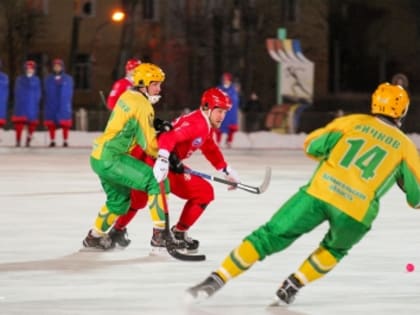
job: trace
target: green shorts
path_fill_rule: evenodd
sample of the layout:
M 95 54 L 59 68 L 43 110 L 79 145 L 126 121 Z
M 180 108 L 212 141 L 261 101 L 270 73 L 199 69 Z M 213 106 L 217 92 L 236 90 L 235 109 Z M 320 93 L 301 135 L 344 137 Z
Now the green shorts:
M 272 217 L 268 222 L 257 229 L 245 238 L 253 244 L 260 256 L 261 261 L 267 256 L 280 251 L 286 248 L 302 235 L 309 232 L 322 223 L 328 220 L 329 228 L 321 242 L 321 246 L 328 250 L 337 260 L 343 258 L 354 245 L 359 242 L 370 229 L 370 228 L 357 221 L 338 209 L 308 194 L 304 189 L 300 189 L 297 193 L 288 200 Z
M 131 189 L 141 190 L 146 192 L 150 195 L 155 195 L 160 193 L 160 188 L 154 176 L 152 167 L 141 161 L 127 154 L 117 155 L 113 160 L 100 160 L 90 157 L 91 166 L 94 171 L 99 177 L 103 188 L 107 196 L 106 204 L 110 212 L 119 215 L 126 213 L 130 205 L 130 195 Z M 165 192 L 169 194 L 169 183 L 165 179 Z

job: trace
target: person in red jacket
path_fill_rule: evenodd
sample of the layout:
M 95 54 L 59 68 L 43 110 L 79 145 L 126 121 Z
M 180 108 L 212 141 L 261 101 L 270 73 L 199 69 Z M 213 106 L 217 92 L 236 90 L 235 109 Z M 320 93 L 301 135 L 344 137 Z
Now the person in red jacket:
M 114 107 L 120 95 L 133 85 L 133 71 L 137 66 L 141 64 L 141 61 L 137 59 L 130 59 L 126 62 L 125 69 L 125 77 L 121 78 L 114 83 L 112 87 L 111 91 L 107 99 L 107 106 L 111 111 Z
M 187 232 L 199 218 L 208 205 L 214 200 L 214 191 L 212 185 L 201 177 L 185 173 L 183 169 L 188 167 L 181 163 L 199 149 L 216 170 L 221 171 L 230 181 L 239 182 L 238 175 L 227 163 L 213 136 L 214 128 L 219 128 L 227 112 L 232 106 L 230 99 L 224 92 L 217 88 L 210 88 L 204 92 L 201 99 L 200 108 L 173 121 L 169 131 L 161 132 L 158 138 L 159 156 L 154 165 L 154 172 L 157 182 L 163 181 L 168 176 L 170 184 L 171 193 L 186 201 L 178 222 L 171 229 L 176 239 L 184 241 L 186 249 L 190 252 L 198 251 L 199 241 L 188 237 Z M 131 241 L 127 238 L 126 227 L 139 209 L 145 207 L 147 199 L 144 192 L 132 190 L 130 211 L 124 215 L 119 217 L 110 233 L 111 239 L 120 246 L 127 247 Z M 164 213 L 155 213 L 153 235 L 151 240 L 152 252 L 159 251 L 165 245 L 160 241 L 164 226 Z M 161 126 L 156 129 L 163 129 Z

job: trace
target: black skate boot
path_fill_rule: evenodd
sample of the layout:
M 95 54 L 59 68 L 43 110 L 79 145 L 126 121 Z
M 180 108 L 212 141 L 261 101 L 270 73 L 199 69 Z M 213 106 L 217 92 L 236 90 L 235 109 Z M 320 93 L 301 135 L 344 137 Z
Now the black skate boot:
M 87 249 L 92 249 L 107 250 L 111 249 L 115 246 L 114 245 L 111 239 L 108 235 L 105 234 L 104 236 L 96 237 L 92 235 L 92 230 L 90 230 L 88 234 L 84 240 L 83 241 L 83 246 Z
M 114 227 L 113 227 L 108 234 L 112 241 L 115 247 L 116 243 L 117 244 L 121 247 L 127 247 L 131 242 L 131 241 L 128 237 L 127 229 L 125 228 L 121 229 L 117 229 Z
M 291 304 L 294 300 L 297 293 L 299 289 L 303 287 L 303 286 L 296 277 L 292 274 L 284 281 L 281 287 L 277 290 L 276 295 L 279 300 L 278 302 L 277 300 L 277 305 L 284 303 L 289 304 Z
M 173 235 L 176 240 L 181 241 L 185 243 L 185 250 L 189 253 L 194 253 L 198 252 L 199 242 L 199 241 L 188 236 L 187 231 L 178 231 L 174 225 L 171 229 L 171 231 Z
M 152 256 L 164 256 L 168 255 L 168 253 L 166 249 L 166 240 L 165 229 L 153 228 L 153 233 L 152 238 L 150 243 L 152 248 L 150 254 Z M 172 233 L 169 236 L 173 245 L 175 249 L 184 249 L 185 247 L 185 243 L 176 239 L 174 239 Z
M 211 275 L 202 282 L 195 286 L 191 287 L 186 291 L 188 299 L 199 302 L 200 301 L 206 299 L 210 297 L 223 287 L 225 283 L 221 277 L 217 273 L 213 272 Z

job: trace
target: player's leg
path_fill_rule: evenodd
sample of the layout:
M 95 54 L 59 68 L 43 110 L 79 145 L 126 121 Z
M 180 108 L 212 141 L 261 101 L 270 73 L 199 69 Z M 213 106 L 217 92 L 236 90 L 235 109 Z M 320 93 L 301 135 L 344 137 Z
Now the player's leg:
M 285 249 L 295 241 L 299 236 L 310 231 L 320 224 L 325 220 L 324 214 L 316 209 L 314 205 L 314 199 L 303 191 L 299 191 L 286 202 L 272 217 L 267 223 L 255 230 L 245 238 L 243 242 L 233 250 L 223 261 L 217 270 L 212 273 L 205 281 L 189 289 L 187 292 L 195 298 L 202 296 L 207 297 L 213 294 L 223 286 L 221 285 L 245 272 L 256 262 L 263 259 L 267 256 Z M 212 289 L 209 289 L 209 281 L 212 285 Z
M 130 199 L 130 188 L 107 181 L 106 179 L 100 178 L 102 186 L 107 197 L 106 204 L 102 207 L 94 221 L 93 225 L 83 242 L 84 247 L 91 248 L 96 248 L 106 250 L 114 247 L 114 244 L 108 234 L 108 232 L 118 216 L 125 213 L 129 207 Z
M 68 147 L 68 141 L 70 129 L 72 125 L 72 120 L 61 120 L 60 123 L 61 128 L 62 128 L 63 146 L 64 147 Z
M 38 122 L 36 121 L 30 121 L 28 124 L 28 131 L 26 143 L 26 146 L 29 147 L 31 143 L 33 137 L 33 133 L 34 133 L 38 124 Z
M 56 143 L 55 142 L 56 130 L 56 126 L 54 122 L 50 120 L 48 120 L 44 122 L 44 124 L 47 128 L 49 136 L 50 142 L 49 147 L 55 147 Z
M 99 177 L 103 188 L 107 197 L 106 205 L 100 211 L 96 219 L 93 227 L 90 231 L 86 240 L 90 237 L 96 238 L 96 243 L 100 243 L 99 238 L 107 238 L 104 245 L 100 244 L 95 246 L 104 249 L 112 248 L 113 242 L 107 233 L 109 229 L 115 222 L 118 216 L 124 214 L 128 211 L 130 203 L 130 193 L 132 188 L 140 188 L 147 187 L 148 183 L 146 181 L 153 177 L 151 169 L 133 158 L 126 159 L 124 155 L 112 161 L 104 161 L 91 158 L 91 167 Z M 90 242 L 84 242 L 84 246 L 95 247 L 92 238 Z
M 347 255 L 350 249 L 363 238 L 370 228 L 350 217 L 341 211 L 329 205 L 324 204 L 323 209 L 328 215 L 330 227 L 320 245 L 301 265 L 296 272 L 292 274 L 285 280 L 277 293 L 278 298 L 288 304 L 292 302 L 299 288 L 324 276 L 334 268 L 343 257 Z
M 214 193 L 212 185 L 200 177 L 192 175 L 178 174 L 170 171 L 169 176 L 169 180 L 171 188 L 171 193 L 182 199 L 187 200 L 184 206 L 178 221 L 172 228 L 175 239 L 185 242 L 186 249 L 191 252 L 197 251 L 199 246 L 199 241 L 188 236 L 187 232 L 195 223 L 199 219 L 210 202 L 214 200 Z
M 147 205 L 148 200 L 148 196 L 146 192 L 132 189 L 131 192 L 131 202 L 129 210 L 123 215 L 119 216 L 109 234 L 113 242 L 118 245 L 122 247 L 127 247 L 131 241 L 128 237 L 127 227 L 137 213 L 137 211 L 143 208 Z
M 226 146 L 229 148 L 231 148 L 231 144 L 232 145 L 235 132 L 239 131 L 238 130 L 238 125 L 234 124 L 230 125 L 229 124 L 228 130 L 226 142 Z
M 16 143 L 16 147 L 20 147 L 21 145 L 21 140 L 24 127 L 24 122 L 22 121 L 17 121 L 15 122 L 14 123 L 15 135 Z

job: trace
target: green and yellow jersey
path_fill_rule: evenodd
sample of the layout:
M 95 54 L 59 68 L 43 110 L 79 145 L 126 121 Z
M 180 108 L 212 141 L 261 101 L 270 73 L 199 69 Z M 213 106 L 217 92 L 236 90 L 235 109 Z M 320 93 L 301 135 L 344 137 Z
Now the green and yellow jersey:
M 142 148 L 145 153 L 153 157 L 157 156 L 158 147 L 156 137 L 156 133 L 153 126 L 154 116 L 154 111 L 153 107 L 146 97 L 140 92 L 133 90 L 128 90 L 119 97 L 116 105 L 113 110 L 107 124 L 105 130 L 101 136 L 95 139 L 91 156 L 96 159 L 101 160 L 112 159 L 116 155 L 130 153 L 134 146 L 137 144 Z
M 377 215 L 380 197 L 386 193 L 396 181 L 402 183 L 408 204 L 414 208 L 420 208 L 420 162 L 417 150 L 412 141 L 395 126 L 378 117 L 367 115 L 349 115 L 335 120 L 323 128 L 313 131 L 306 139 L 304 145 L 305 152 L 310 156 L 320 161 L 316 171 L 308 184 L 305 188 L 308 193 L 334 206 L 358 221 L 368 226 Z

